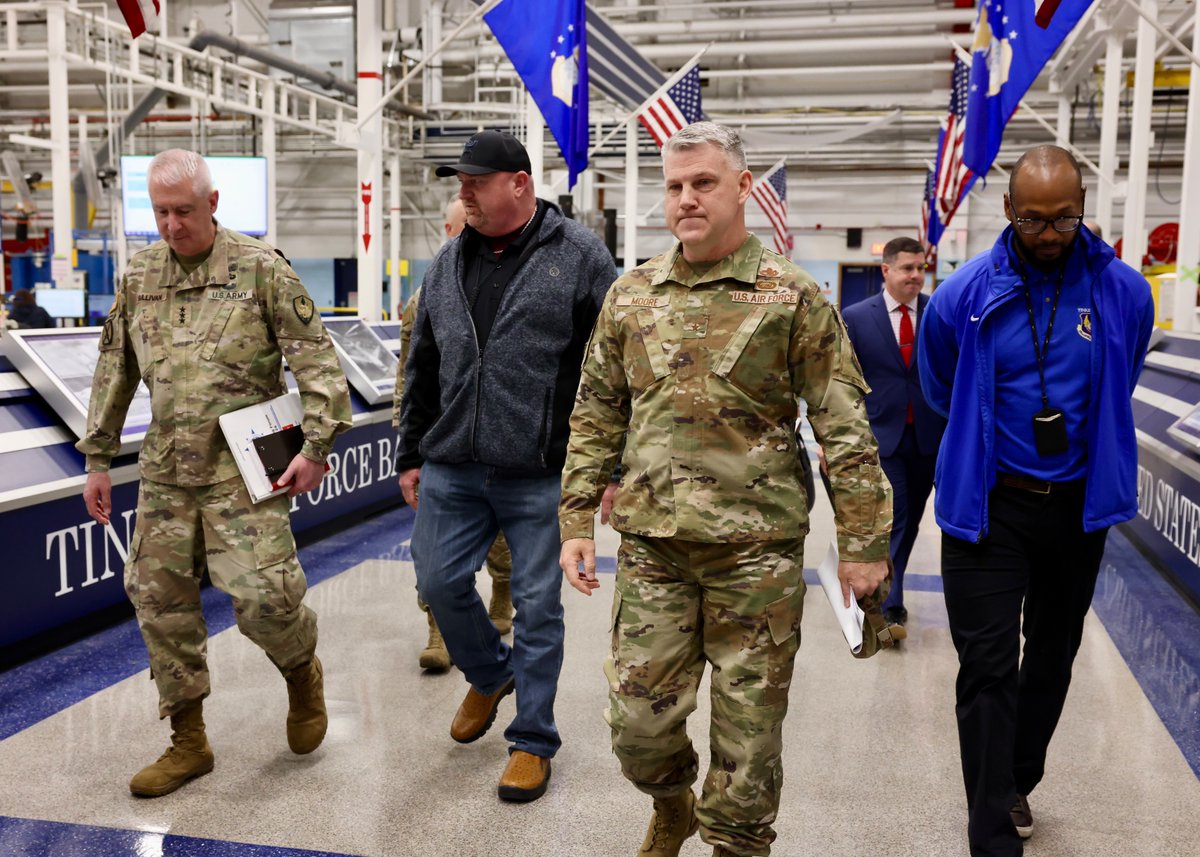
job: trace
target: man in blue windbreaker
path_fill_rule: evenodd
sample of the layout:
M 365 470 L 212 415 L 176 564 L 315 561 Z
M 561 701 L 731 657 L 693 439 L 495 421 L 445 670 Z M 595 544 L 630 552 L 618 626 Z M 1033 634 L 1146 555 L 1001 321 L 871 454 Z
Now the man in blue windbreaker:
M 1043 776 L 1047 748 L 1062 710 L 1110 526 L 1132 518 L 1136 512 L 1137 447 L 1130 403 L 1153 325 L 1154 310 L 1148 282 L 1082 225 L 1085 193 L 1079 166 L 1065 149 L 1041 145 L 1026 152 L 1014 167 L 1004 205 L 1009 224 L 991 250 L 974 258 L 933 292 L 917 341 L 922 386 L 929 404 L 949 419 L 942 443 L 935 479 L 935 514 L 943 533 L 942 572 L 951 634 L 961 662 L 956 687 L 960 748 L 968 805 L 971 857 L 1018 857 L 1033 826 L 1027 797 Z

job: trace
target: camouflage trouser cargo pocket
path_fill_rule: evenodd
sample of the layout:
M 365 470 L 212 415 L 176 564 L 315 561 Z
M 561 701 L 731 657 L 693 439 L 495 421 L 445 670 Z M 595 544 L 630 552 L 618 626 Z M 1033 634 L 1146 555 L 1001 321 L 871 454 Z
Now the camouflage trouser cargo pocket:
M 316 615 L 302 603 L 307 590 L 306 578 L 297 558 L 288 515 L 289 504 L 287 496 L 276 497 L 258 504 L 252 504 L 240 477 L 208 487 L 209 495 L 202 511 L 209 573 L 214 585 L 231 596 L 239 630 L 263 649 L 271 660 L 283 671 L 311 660 L 316 644 Z

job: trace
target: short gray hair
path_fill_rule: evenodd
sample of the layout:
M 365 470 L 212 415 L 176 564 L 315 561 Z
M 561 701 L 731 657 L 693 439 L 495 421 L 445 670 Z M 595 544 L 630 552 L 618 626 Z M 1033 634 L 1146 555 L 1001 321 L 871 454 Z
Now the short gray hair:
M 670 137 L 661 151 L 664 159 L 669 152 L 689 150 L 698 146 L 709 144 L 715 145 L 725 153 L 732 166 L 739 172 L 748 168 L 742 141 L 739 134 L 731 128 L 709 121 L 702 121 L 688 125 Z
M 207 164 L 202 156 L 192 151 L 181 149 L 168 149 L 154 157 L 147 168 L 147 184 L 156 181 L 171 185 L 175 185 L 189 180 L 197 196 L 209 196 L 213 190 L 213 183 L 211 173 Z

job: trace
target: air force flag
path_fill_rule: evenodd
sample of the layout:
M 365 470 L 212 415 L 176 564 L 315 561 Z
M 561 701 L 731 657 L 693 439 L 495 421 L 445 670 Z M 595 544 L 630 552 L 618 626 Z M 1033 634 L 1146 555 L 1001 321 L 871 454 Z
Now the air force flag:
M 505 0 L 484 17 L 537 104 L 567 163 L 570 186 L 574 185 L 577 175 L 586 168 L 589 144 L 587 55 L 585 32 L 585 0 Z
M 1091 0 L 983 0 L 979 6 L 973 47 L 964 144 L 963 161 L 975 175 L 986 176 L 999 150 L 1005 125 L 1042 69 L 1091 4 Z

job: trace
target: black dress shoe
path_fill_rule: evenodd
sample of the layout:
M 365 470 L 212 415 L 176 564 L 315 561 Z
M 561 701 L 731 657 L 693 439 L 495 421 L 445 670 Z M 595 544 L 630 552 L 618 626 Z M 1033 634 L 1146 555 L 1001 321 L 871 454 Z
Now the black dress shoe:
M 896 606 L 885 609 L 884 613 L 884 619 L 890 625 L 905 625 L 908 618 L 907 610 L 902 606 Z

